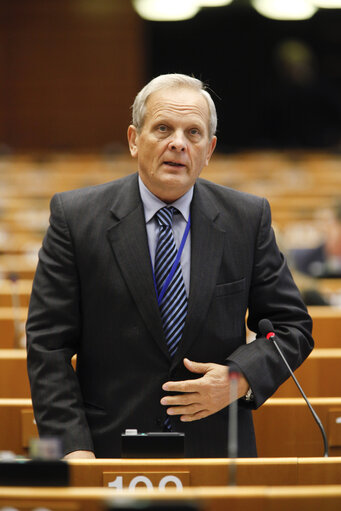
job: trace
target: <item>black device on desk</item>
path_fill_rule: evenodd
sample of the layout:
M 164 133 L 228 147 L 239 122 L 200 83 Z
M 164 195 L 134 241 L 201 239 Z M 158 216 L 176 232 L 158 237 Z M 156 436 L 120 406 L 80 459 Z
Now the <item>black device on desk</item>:
M 50 487 L 69 486 L 69 467 L 67 462 L 60 460 L 23 460 L 6 460 L 0 461 L 0 486 L 35 486 Z
M 160 432 L 138 433 L 137 430 L 126 430 L 126 432 L 121 435 L 121 446 L 122 458 L 184 458 L 184 433 L 172 432 Z

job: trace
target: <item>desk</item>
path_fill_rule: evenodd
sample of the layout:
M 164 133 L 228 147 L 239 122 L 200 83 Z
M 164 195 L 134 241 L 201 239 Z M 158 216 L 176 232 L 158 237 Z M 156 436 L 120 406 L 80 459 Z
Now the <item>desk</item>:
M 314 510 L 329 511 L 338 511 L 341 507 L 341 487 L 337 485 L 330 486 L 303 486 L 293 487 L 289 486 L 277 487 L 205 487 L 186 489 L 180 492 L 170 489 L 161 492 L 155 491 L 137 490 L 133 493 L 129 491 L 122 491 L 119 495 L 120 499 L 129 499 L 133 497 L 140 500 L 155 501 L 178 501 L 187 500 L 198 503 L 203 511 L 226 511 L 230 509 L 237 511 L 284 511 L 291 510 L 310 511 Z M 32 509 L 36 507 L 43 507 L 54 510 L 61 509 L 65 511 L 76 509 L 80 511 L 103 511 L 106 502 L 112 501 L 117 495 L 114 490 L 106 488 L 18 488 L 2 487 L 0 491 L 0 498 L 2 506 L 10 506 L 22 510 Z
M 323 445 L 321 435 L 303 398 L 271 398 L 254 412 L 254 419 L 258 453 L 259 457 L 318 457 L 323 455 Z M 32 403 L 30 399 L 0 399 L 0 450 L 10 450 L 18 454 L 25 454 L 29 438 L 37 434 L 36 427 L 33 423 Z M 330 456 L 341 456 L 341 424 L 339 418 L 341 414 L 341 398 L 311 398 L 311 403 L 326 429 L 330 451 Z
M 291 485 L 341 484 L 341 457 L 325 458 L 296 458 L 240 458 L 232 462 L 226 459 L 170 459 L 166 460 L 144 459 L 135 460 L 119 459 L 69 460 L 71 485 L 74 487 L 107 486 L 108 473 L 123 474 L 123 486 L 129 485 L 129 481 L 124 477 L 125 473 L 131 478 L 132 474 L 151 473 L 188 473 L 188 485 L 192 487 L 201 486 L 226 486 L 229 481 L 229 469 L 231 462 L 236 464 L 237 485 L 254 486 L 270 485 L 274 486 Z M 116 475 L 111 478 L 115 479 Z

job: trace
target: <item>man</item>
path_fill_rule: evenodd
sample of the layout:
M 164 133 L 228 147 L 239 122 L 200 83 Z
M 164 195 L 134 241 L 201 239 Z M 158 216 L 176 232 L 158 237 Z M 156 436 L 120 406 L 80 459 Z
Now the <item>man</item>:
M 137 428 L 140 432 L 169 430 L 185 432 L 185 455 L 193 457 L 225 457 L 230 399 L 228 366 L 233 363 L 242 372 L 238 384 L 239 456 L 256 456 L 256 449 L 251 410 L 261 405 L 289 375 L 270 342 L 260 336 L 250 344 L 245 344 L 245 315 L 249 311 L 248 325 L 258 333 L 258 322 L 265 317 L 272 321 L 279 337 L 279 342 L 294 370 L 312 350 L 311 321 L 275 242 L 267 201 L 198 179 L 203 167 L 208 164 L 216 144 L 216 114 L 213 102 L 200 80 L 176 74 L 161 76 L 151 81 L 136 97 L 133 108 L 133 124 L 127 129 L 131 156 L 137 159 L 138 173 L 107 184 L 59 194 L 52 198 L 50 226 L 45 237 L 34 282 L 27 325 L 28 364 L 35 415 L 40 435 L 58 436 L 63 440 L 65 457 L 120 457 L 120 435 L 127 428 Z M 73 371 L 70 360 L 77 352 L 77 372 Z M 170 271 L 174 273 L 169 283 L 165 282 Z M 180 265 L 175 259 L 181 252 Z

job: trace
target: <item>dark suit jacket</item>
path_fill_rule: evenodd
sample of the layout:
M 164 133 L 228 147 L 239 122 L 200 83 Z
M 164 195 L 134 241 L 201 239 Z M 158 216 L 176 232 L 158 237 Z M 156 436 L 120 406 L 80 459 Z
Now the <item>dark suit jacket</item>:
M 127 428 L 138 428 L 139 432 L 162 431 L 166 410 L 160 403 L 163 382 L 199 377 L 185 370 L 182 360 L 185 356 L 197 362 L 236 363 L 249 381 L 255 396 L 252 404 L 239 399 L 239 456 L 256 456 L 251 407 L 259 407 L 289 375 L 271 342 L 259 337 L 249 345 L 245 344 L 245 315 L 249 308 L 248 326 L 256 333 L 259 320 L 265 317 L 271 320 L 280 338 L 279 342 L 293 369 L 297 368 L 312 350 L 311 321 L 276 243 L 271 226 L 270 209 L 266 200 L 239 192 L 199 179 L 195 186 L 191 210 L 191 276 L 187 318 L 182 341 L 173 360 L 168 354 L 155 294 L 142 205 L 138 189 L 136 174 L 114 182 L 55 195 L 51 202 L 50 226 L 44 239 L 34 282 L 27 325 L 28 365 L 35 416 L 40 434 L 61 436 L 66 452 L 79 449 L 94 450 L 97 457 L 120 457 L 120 434 Z M 225 408 L 210 417 L 190 423 L 181 423 L 177 417 L 172 417 L 173 430 L 186 432 L 186 455 L 193 457 L 225 457 L 229 410 Z M 69 360 L 77 352 L 77 373 L 73 371 Z

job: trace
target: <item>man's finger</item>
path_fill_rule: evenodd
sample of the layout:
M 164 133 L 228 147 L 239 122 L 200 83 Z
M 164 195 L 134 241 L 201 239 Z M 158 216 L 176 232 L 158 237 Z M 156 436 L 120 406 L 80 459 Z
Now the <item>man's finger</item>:
M 206 410 L 201 410 L 193 414 L 185 414 L 180 417 L 180 421 L 183 422 L 190 422 L 202 419 L 207 417 L 211 414 L 210 413 L 209 411 L 205 409 Z
M 203 411 L 203 407 L 201 404 L 197 403 L 193 403 L 193 404 L 185 406 L 178 406 L 172 407 L 167 409 L 167 414 L 170 415 L 195 415 L 202 411 Z
M 182 392 L 196 392 L 198 387 L 200 378 L 196 380 L 174 381 L 169 381 L 162 385 L 162 389 L 165 391 Z
M 167 406 L 172 405 L 188 405 L 197 402 L 199 397 L 198 393 L 183 393 L 185 394 L 181 394 L 173 396 L 165 396 L 161 399 L 160 403 Z

